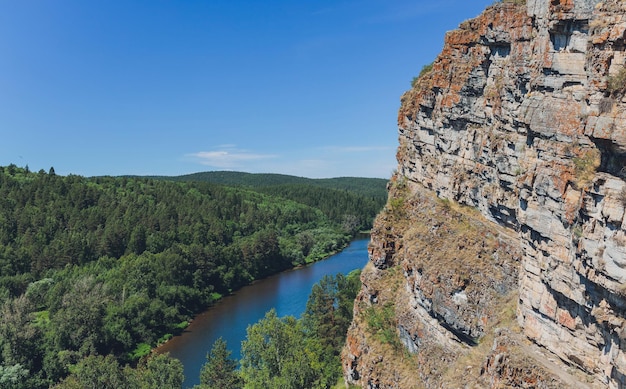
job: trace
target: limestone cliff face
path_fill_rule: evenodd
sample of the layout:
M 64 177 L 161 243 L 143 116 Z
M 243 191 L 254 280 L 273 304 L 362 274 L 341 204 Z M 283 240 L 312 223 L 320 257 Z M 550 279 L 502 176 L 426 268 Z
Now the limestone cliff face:
M 498 3 L 446 35 L 445 46 L 430 71 L 402 96 L 399 114 L 398 170 L 391 183 L 389 204 L 377 221 L 370 248 L 371 264 L 362 275 L 364 286 L 355 305 L 355 316 L 343 357 L 346 380 L 367 387 L 518 387 L 626 387 L 626 168 L 626 2 L 617 0 L 532 0 Z M 399 350 L 375 319 L 387 313 L 402 346 Z M 507 323 L 507 307 L 515 311 L 514 323 Z M 475 211 L 450 206 L 457 203 L 472 207 Z M 429 191 L 450 202 L 429 198 Z

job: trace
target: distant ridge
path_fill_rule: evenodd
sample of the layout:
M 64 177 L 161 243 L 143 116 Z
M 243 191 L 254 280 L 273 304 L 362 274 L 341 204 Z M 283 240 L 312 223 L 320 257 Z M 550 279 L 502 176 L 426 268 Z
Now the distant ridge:
M 344 190 L 365 196 L 380 197 L 387 198 L 387 193 L 386 188 L 388 180 L 377 178 L 351 177 L 344 177 L 315 179 L 288 175 L 268 173 L 250 173 L 231 171 L 208 171 L 176 176 L 144 176 L 142 177 L 162 180 L 207 182 L 224 185 L 233 186 L 242 186 L 254 188 L 289 185 L 308 185 L 337 190 Z

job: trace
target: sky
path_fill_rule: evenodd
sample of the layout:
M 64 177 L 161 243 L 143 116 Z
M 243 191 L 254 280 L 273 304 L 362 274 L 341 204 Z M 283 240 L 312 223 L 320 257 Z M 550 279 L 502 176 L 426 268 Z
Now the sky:
M 494 0 L 333 0 L 187 0 L 183 1 L 145 0 L 0 0 L 0 165 L 14 164 L 36 170 L 54 167 L 56 174 L 101 175 L 178 175 L 204 171 L 231 170 L 258 173 L 277 173 L 316 178 L 349 176 L 389 178 L 396 166 L 397 114 L 402 93 L 410 88 L 411 79 L 441 51 L 445 33 L 465 20 L 476 16 Z

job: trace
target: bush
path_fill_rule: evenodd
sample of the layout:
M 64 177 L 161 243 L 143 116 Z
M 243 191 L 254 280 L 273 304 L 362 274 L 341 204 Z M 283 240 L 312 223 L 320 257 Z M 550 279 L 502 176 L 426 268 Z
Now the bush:
M 401 345 L 396 329 L 395 308 L 393 304 L 387 304 L 382 307 L 372 306 L 366 310 L 366 318 L 369 330 L 381 343 L 390 344 L 394 349 L 399 349 Z
M 143 357 L 149 354 L 151 350 L 151 346 L 149 344 L 145 343 L 139 343 L 135 349 L 130 353 L 129 354 L 130 359 L 133 360 L 138 360 Z
M 626 67 L 622 67 L 617 74 L 607 77 L 607 90 L 613 95 L 623 95 L 626 90 Z
M 599 150 L 595 149 L 589 149 L 584 151 L 581 156 L 573 158 L 573 160 L 575 167 L 575 175 L 574 184 L 579 189 L 584 189 L 591 183 L 597 169 L 600 165 L 601 159 Z
M 421 70 L 418 76 L 417 76 L 412 79 L 411 86 L 414 87 L 416 86 L 419 79 L 426 74 L 431 72 L 433 68 L 433 63 L 429 63 L 431 64 L 424 65 Z

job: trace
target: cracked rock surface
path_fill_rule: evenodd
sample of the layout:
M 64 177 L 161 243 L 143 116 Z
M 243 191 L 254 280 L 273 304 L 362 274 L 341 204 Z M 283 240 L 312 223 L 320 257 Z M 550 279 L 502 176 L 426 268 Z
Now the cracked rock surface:
M 515 322 L 523 338 L 539 346 L 580 377 L 581 385 L 615 388 L 626 387 L 626 156 L 626 2 L 615 0 L 531 0 L 497 3 L 446 35 L 444 48 L 427 74 L 402 96 L 399 117 L 398 173 L 392 179 L 389 204 L 377 219 L 370 248 L 371 266 L 363 273 L 363 283 L 343 360 L 346 380 L 367 387 L 440 387 L 453 370 L 466 369 L 478 387 L 501 385 L 503 381 L 492 376 L 500 371 L 515 375 L 507 385 L 521 387 L 519 374 L 533 370 L 510 365 L 525 358 L 493 357 L 482 369 L 456 366 L 462 356 L 474 353 L 483 339 L 495 332 L 490 323 L 497 321 L 506 296 L 514 295 Z M 366 321 L 368 311 L 393 302 L 396 333 L 404 348 L 430 370 L 415 368 L 413 380 L 404 380 L 405 371 L 385 372 L 385 353 L 378 351 L 376 337 Z M 393 269 L 398 285 L 392 294 L 382 282 Z M 478 215 L 451 212 L 448 202 L 467 206 Z M 559 376 L 544 381 L 543 388 L 559 382 Z M 425 360 L 436 353 L 437 362 Z M 474 387 L 470 381 L 457 387 Z M 432 200 L 425 193 L 431 193 L 440 198 Z M 490 381 L 479 377 L 491 373 Z M 453 219 L 465 220 L 465 227 Z

